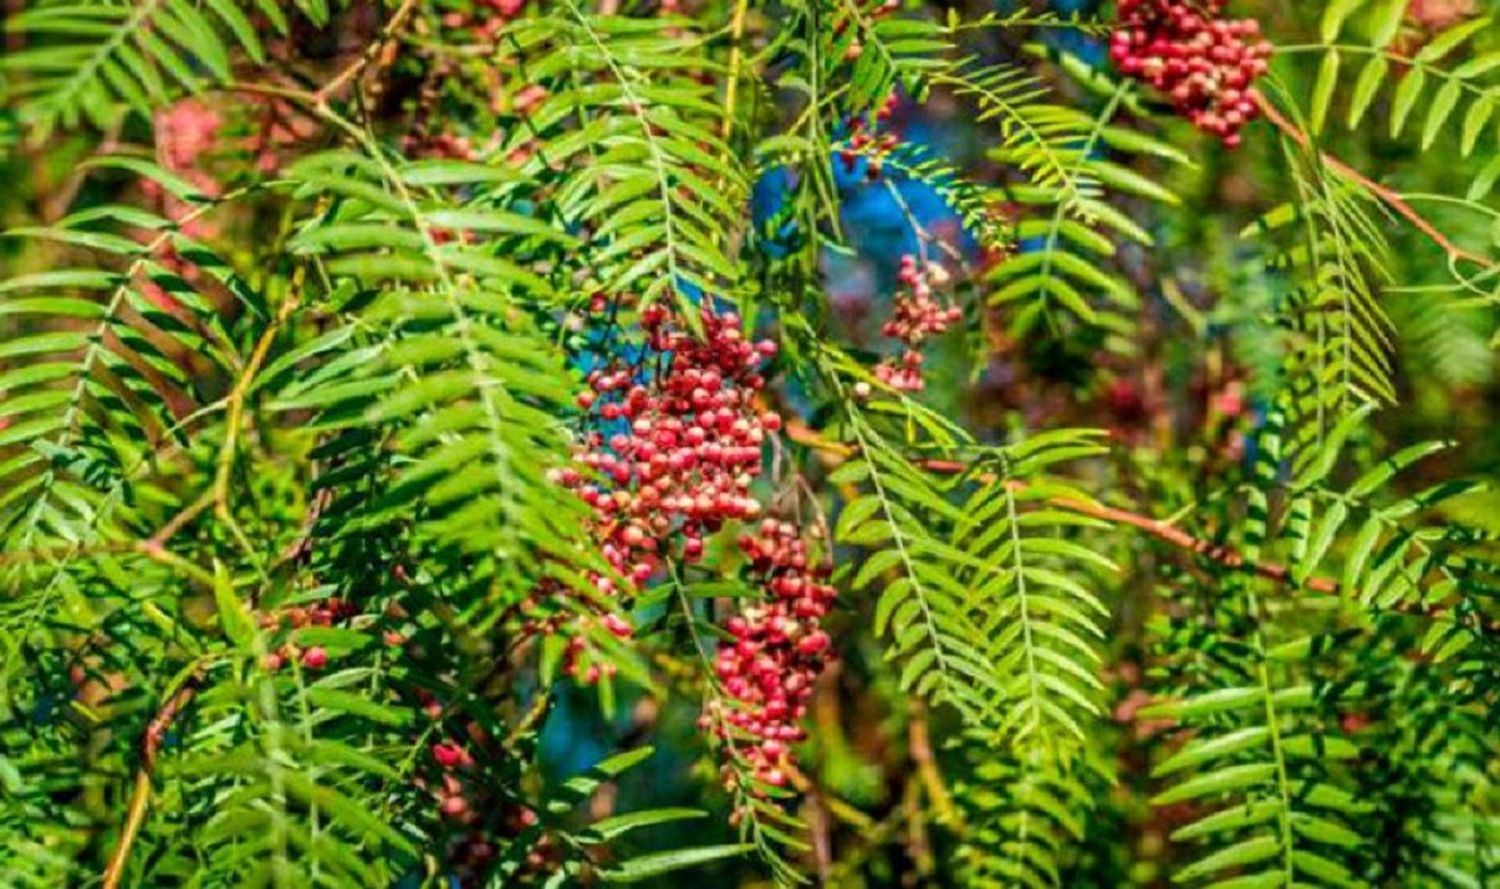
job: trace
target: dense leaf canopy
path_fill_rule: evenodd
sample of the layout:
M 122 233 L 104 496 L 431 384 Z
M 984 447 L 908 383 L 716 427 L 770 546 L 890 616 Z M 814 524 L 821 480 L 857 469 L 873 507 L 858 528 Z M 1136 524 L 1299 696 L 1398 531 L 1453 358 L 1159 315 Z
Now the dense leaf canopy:
M 1490 0 L 201 0 L 17 0 L 6 5 L 0 75 L 0 886 L 664 886 L 1500 887 L 1500 376 L 1500 4 Z

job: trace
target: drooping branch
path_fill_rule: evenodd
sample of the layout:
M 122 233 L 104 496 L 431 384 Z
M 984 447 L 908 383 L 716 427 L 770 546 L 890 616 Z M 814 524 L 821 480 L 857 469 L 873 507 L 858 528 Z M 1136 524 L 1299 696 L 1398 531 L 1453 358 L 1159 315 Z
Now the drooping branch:
M 1276 563 L 1250 560 L 1237 550 L 1193 535 L 1171 523 L 1123 509 L 1069 497 L 1053 497 L 1046 500 L 1050 505 L 1083 515 L 1131 527 L 1144 532 L 1177 548 L 1185 550 L 1232 569 L 1241 569 L 1280 583 L 1296 584 L 1289 567 Z M 922 467 L 934 472 L 956 474 L 967 470 L 967 465 L 954 461 L 926 460 L 918 462 Z M 1310 577 L 1300 585 L 1317 593 L 1334 594 L 1339 593 L 1339 583 L 1328 578 Z M 1024 482 L 1010 481 L 1006 483 L 1018 489 L 1026 487 Z
M 1246 571 L 1266 579 L 1320 594 L 1337 595 L 1341 593 L 1341 585 L 1333 579 L 1313 576 L 1298 583 L 1288 566 L 1273 562 L 1250 559 L 1236 549 L 1195 536 L 1171 523 L 1123 509 L 1070 497 L 1049 497 L 1046 502 L 1054 507 L 1108 522 L 1135 528 L 1176 548 L 1184 550 L 1231 569 Z M 856 449 L 849 445 L 826 440 L 805 424 L 794 421 L 786 425 L 787 435 L 793 440 L 816 451 L 828 465 L 836 465 L 855 454 Z M 922 459 L 914 462 L 928 471 L 946 474 L 959 474 L 969 470 L 969 464 L 952 460 Z M 1396 603 L 1391 610 L 1404 614 L 1432 619 L 1441 618 L 1447 609 L 1443 606 Z M 1492 632 L 1500 632 L 1500 618 L 1483 623 L 1480 628 Z M 1026 487 L 1026 482 L 1011 480 L 1005 483 L 1019 490 Z M 996 476 L 981 473 L 980 480 L 994 481 Z
M 1500 273 L 1500 264 L 1486 257 L 1460 247 L 1402 198 L 1400 194 L 1374 181 L 1356 169 L 1325 151 L 1317 150 L 1317 155 L 1324 165 L 1366 189 L 1420 231 L 1444 252 L 1452 262 L 1464 261 L 1475 264 L 1487 272 Z M 1269 101 L 1260 93 L 1252 90 L 1252 96 L 1267 120 L 1287 137 L 1305 149 L 1314 150 L 1306 133 L 1290 121 Z

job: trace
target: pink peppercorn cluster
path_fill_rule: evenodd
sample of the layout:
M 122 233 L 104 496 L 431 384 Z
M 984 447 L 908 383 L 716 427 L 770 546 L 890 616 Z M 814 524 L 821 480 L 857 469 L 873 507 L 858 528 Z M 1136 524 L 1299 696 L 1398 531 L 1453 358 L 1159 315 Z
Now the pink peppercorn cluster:
M 1147 83 L 1169 96 L 1177 110 L 1201 130 L 1219 137 L 1227 147 L 1234 148 L 1241 142 L 1240 129 L 1259 114 L 1251 86 L 1256 79 L 1266 73 L 1273 48 L 1269 42 L 1259 39 L 1259 23 L 1253 19 L 1220 19 L 1223 0 L 1205 0 L 1199 8 L 1177 0 L 1119 0 L 1117 29 L 1112 36 L 1110 55 L 1121 72 Z
M 334 598 L 306 606 L 295 606 L 281 611 L 262 615 L 260 622 L 262 628 L 272 632 L 286 627 L 295 630 L 310 627 L 327 627 L 360 613 L 359 609 L 351 603 L 340 599 Z M 289 641 L 263 657 L 262 665 L 268 672 L 275 672 L 291 661 L 299 660 L 303 667 L 315 670 L 322 670 L 328 663 L 327 650 L 320 646 L 310 646 L 304 649 Z
M 895 389 L 919 392 L 925 384 L 922 372 L 923 354 L 919 348 L 928 337 L 946 332 L 950 325 L 961 322 L 963 314 L 960 307 L 939 301 L 933 294 L 933 284 L 942 285 L 948 280 L 948 273 L 938 264 L 929 262 L 924 269 L 913 255 L 902 256 L 898 278 L 902 289 L 895 295 L 893 317 L 882 326 L 882 335 L 902 341 L 905 347 L 900 357 L 886 359 L 876 366 L 875 372 L 878 379 Z
M 739 545 L 769 594 L 768 601 L 750 606 L 725 624 L 734 641 L 720 644 L 715 669 L 728 700 L 722 703 L 711 700 L 699 724 L 718 733 L 732 754 L 751 769 L 757 780 L 776 787 L 786 784 L 791 745 L 806 737 L 800 724 L 815 682 L 831 652 L 831 640 L 820 624 L 836 597 L 836 590 L 825 582 L 826 568 L 810 564 L 806 544 L 793 524 L 768 518 L 762 521 L 756 533 L 741 535 Z M 733 771 L 726 768 L 726 783 L 732 783 Z
M 882 173 L 885 157 L 895 149 L 899 140 L 895 133 L 877 134 L 867 123 L 865 117 L 854 117 L 849 124 L 851 133 L 846 147 L 840 150 L 839 155 L 847 172 L 853 172 L 860 157 L 867 157 L 866 178 L 872 182 L 878 180 Z M 895 92 L 889 95 L 876 112 L 875 119 L 877 125 L 889 121 L 894 114 L 899 101 Z
M 563 656 L 562 669 L 565 675 L 574 677 L 587 684 L 598 682 L 603 677 L 613 678 L 618 671 L 614 663 L 596 656 L 595 648 L 591 643 L 588 633 L 596 619 L 591 616 L 584 616 L 574 623 L 574 631 L 569 639 Z M 611 635 L 622 640 L 630 639 L 634 629 L 626 619 L 615 613 L 605 613 L 596 620 Z M 550 632 L 556 632 L 558 622 L 554 621 Z
M 1454 26 L 1477 13 L 1477 6 L 1474 0 L 1410 0 L 1407 6 L 1406 15 L 1407 20 L 1420 27 L 1433 31 L 1440 31 Z
M 603 555 L 628 586 L 624 589 L 608 577 L 594 578 L 601 594 L 627 597 L 656 574 L 667 559 L 695 563 L 703 556 L 704 538 L 730 522 L 758 520 L 763 508 L 750 489 L 762 469 L 763 445 L 782 428 L 780 415 L 758 408 L 757 394 L 765 385 L 760 366 L 777 351 L 773 341 L 750 341 L 738 316 L 706 306 L 700 310 L 701 334 L 690 331 L 674 313 L 658 303 L 639 312 L 645 347 L 633 363 L 617 357 L 588 376 L 589 389 L 578 400 L 595 427 L 584 436 L 576 466 L 557 471 L 554 480 L 573 489 L 594 509 L 593 527 Z M 738 542 L 769 597 L 728 620 L 725 627 L 735 641 L 721 646 L 715 667 L 725 698 L 711 700 L 699 724 L 726 740 L 725 753 L 749 768 L 759 782 L 778 787 L 786 782 L 791 745 L 805 737 L 800 725 L 814 682 L 833 646 L 821 623 L 836 595 L 823 567 L 811 565 L 806 545 L 794 525 L 766 517 Z M 624 639 L 631 630 L 621 619 L 607 614 L 600 619 L 611 633 Z M 581 633 L 569 642 L 568 658 L 582 658 L 587 647 Z M 601 296 L 590 307 L 597 314 L 612 308 Z M 597 668 L 590 666 L 581 678 L 597 679 Z M 732 783 L 737 770 L 726 765 L 726 783 Z
M 760 472 L 765 438 L 780 428 L 780 416 L 756 409 L 755 394 L 765 383 L 757 368 L 777 350 L 773 341 L 750 342 L 744 335 L 737 315 L 704 309 L 700 314 L 705 336 L 699 340 L 658 303 L 641 310 L 641 326 L 646 335 L 645 354 L 662 367 L 629 366 L 617 359 L 588 376 L 590 388 L 578 401 L 600 425 L 585 436 L 577 461 L 588 473 L 570 467 L 555 473 L 556 481 L 574 489 L 595 511 L 594 525 L 604 557 L 636 587 L 650 579 L 675 547 L 685 562 L 696 562 L 703 554 L 703 538 L 728 521 L 758 517 L 761 507 L 749 488 Z M 595 580 L 601 594 L 621 593 L 610 578 L 600 577 Z
M 195 99 L 182 99 L 156 114 L 153 131 L 156 139 L 158 156 L 166 169 L 180 173 L 195 171 L 201 157 L 218 147 L 223 120 L 219 112 L 205 103 Z M 217 194 L 216 184 L 193 177 L 194 185 L 209 195 Z
M 480 885 L 489 866 L 501 852 L 501 846 L 539 823 L 536 811 L 522 804 L 493 798 L 469 745 L 483 749 L 490 746 L 490 737 L 471 721 L 465 732 L 468 744 L 453 736 L 430 745 L 431 764 L 413 782 L 418 788 L 431 794 L 443 819 L 457 831 L 450 842 L 445 862 L 455 869 L 459 885 Z M 531 873 L 542 872 L 554 863 L 556 847 L 551 835 L 544 832 L 531 842 L 521 870 Z M 429 696 L 424 709 L 436 719 L 442 715 L 442 706 Z M 494 755 L 482 750 L 481 755 Z

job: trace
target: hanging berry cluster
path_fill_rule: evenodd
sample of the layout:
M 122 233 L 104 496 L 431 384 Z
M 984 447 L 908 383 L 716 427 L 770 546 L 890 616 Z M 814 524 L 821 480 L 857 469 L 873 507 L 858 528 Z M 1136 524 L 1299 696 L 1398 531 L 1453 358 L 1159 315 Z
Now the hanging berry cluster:
M 737 315 L 702 310 L 702 339 L 682 327 L 662 305 L 656 304 L 641 310 L 641 325 L 647 340 L 639 362 L 631 366 L 618 356 L 588 376 L 589 389 L 578 401 L 598 422 L 598 427 L 586 434 L 576 459 L 589 473 L 567 468 L 555 476 L 594 509 L 594 531 L 607 562 L 636 587 L 647 582 L 671 554 L 693 563 L 702 556 L 704 535 L 717 531 L 727 521 L 757 517 L 762 509 L 749 487 L 761 470 L 763 442 L 781 426 L 779 415 L 756 410 L 755 393 L 765 385 L 758 366 L 777 350 L 773 341 L 751 342 L 744 337 Z M 595 579 L 600 592 L 610 596 L 622 592 L 609 577 Z
M 1201 130 L 1219 137 L 1228 148 L 1239 145 L 1241 128 L 1259 114 L 1252 90 L 1254 80 L 1266 73 L 1273 46 L 1259 37 L 1259 24 L 1253 19 L 1232 20 L 1219 17 L 1224 0 L 1205 0 L 1199 9 L 1180 0 L 1119 0 L 1117 31 L 1113 33 L 1110 51 L 1113 62 L 1125 74 L 1147 83 L 1169 96 L 1177 110 Z
M 359 614 L 359 609 L 352 603 L 335 597 L 305 606 L 296 606 L 262 615 L 260 621 L 261 628 L 273 633 L 287 628 L 293 631 L 311 627 L 331 627 L 335 622 L 344 621 Z M 275 672 L 291 661 L 297 660 L 307 669 L 322 670 L 329 663 L 326 649 L 316 645 L 302 649 L 295 642 L 288 640 L 263 657 L 262 665 L 267 671 Z
M 839 154 L 846 171 L 852 173 L 860 157 L 868 159 L 865 174 L 868 181 L 877 181 L 882 173 L 885 159 L 896 147 L 899 140 L 895 133 L 878 133 L 868 124 L 865 116 L 855 116 L 849 122 L 850 135 L 846 147 L 840 150 Z M 876 126 L 888 122 L 894 114 L 899 102 L 897 94 L 893 92 L 886 99 L 874 115 Z
M 688 330 L 675 314 L 658 303 L 640 310 L 644 347 L 631 362 L 617 353 L 588 376 L 589 390 L 578 399 L 594 427 L 584 436 L 575 467 L 561 470 L 554 477 L 594 508 L 593 531 L 605 558 L 630 586 L 626 590 L 602 575 L 594 580 L 601 594 L 626 597 L 652 578 L 668 559 L 692 564 L 702 558 L 705 538 L 730 522 L 757 520 L 763 508 L 750 489 L 762 470 L 763 444 L 782 427 L 780 414 L 758 408 L 756 394 L 765 386 L 760 365 L 777 351 L 772 341 L 751 342 L 736 314 L 701 308 L 701 335 Z M 832 644 L 820 625 L 836 594 L 824 580 L 827 570 L 810 565 L 807 547 L 793 524 L 768 518 L 738 540 L 768 598 L 726 622 L 731 637 L 717 652 L 716 672 L 725 696 L 712 699 L 701 723 L 725 741 L 724 750 L 762 783 L 784 785 L 790 745 L 804 737 L 798 723 Z M 617 623 L 606 625 L 616 636 L 629 629 Z M 611 308 L 604 300 L 596 300 L 596 313 Z M 737 770 L 726 765 L 726 782 Z
M 875 373 L 881 381 L 896 389 L 914 391 L 923 390 L 925 383 L 922 373 L 923 354 L 919 348 L 929 336 L 944 333 L 949 326 L 962 320 L 962 311 L 958 306 L 944 304 L 934 297 L 933 285 L 946 283 L 949 275 L 939 264 L 929 262 L 924 268 L 913 255 L 902 256 L 898 278 L 901 288 L 895 296 L 893 317 L 882 326 L 882 335 L 900 340 L 905 345 L 900 357 L 887 359 L 876 366 Z
M 413 781 L 416 788 L 431 797 L 450 832 L 445 862 L 454 869 L 455 885 L 480 885 L 488 867 L 514 839 L 534 830 L 539 821 L 536 811 L 521 802 L 500 797 L 495 791 L 494 776 L 485 772 L 504 756 L 488 732 L 461 712 L 446 713 L 442 704 L 432 693 L 418 690 L 418 699 L 428 717 L 434 721 L 430 729 L 445 737 L 429 746 L 430 762 L 423 763 Z M 539 873 L 552 870 L 559 861 L 557 846 L 549 832 L 528 838 L 526 856 L 520 869 L 524 873 Z M 456 733 L 450 733 L 451 722 L 457 720 Z
M 806 737 L 800 725 L 815 681 L 830 654 L 831 639 L 820 625 L 836 596 L 836 590 L 825 582 L 826 568 L 810 564 L 807 547 L 793 524 L 765 518 L 756 533 L 741 535 L 739 545 L 769 594 L 768 601 L 751 606 L 725 624 L 734 641 L 722 644 L 717 655 L 716 672 L 729 702 L 710 701 L 699 725 L 716 733 L 759 781 L 774 786 L 786 784 L 791 744 Z M 726 766 L 726 784 L 733 781 L 734 771 Z

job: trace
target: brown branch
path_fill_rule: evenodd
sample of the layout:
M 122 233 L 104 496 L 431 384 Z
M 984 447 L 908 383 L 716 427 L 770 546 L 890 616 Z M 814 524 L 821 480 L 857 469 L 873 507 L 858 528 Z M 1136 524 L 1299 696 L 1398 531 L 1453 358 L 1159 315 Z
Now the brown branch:
M 102 889 L 118 889 L 133 846 L 144 820 L 149 804 L 152 778 L 158 755 L 168 729 L 175 718 L 194 699 L 201 674 L 200 670 L 190 675 L 182 687 L 170 697 L 149 723 L 141 741 L 141 766 L 136 775 L 134 786 L 121 833 L 103 876 Z
M 1328 578 L 1310 577 L 1299 584 L 1288 567 L 1277 563 L 1251 560 L 1233 548 L 1199 538 L 1170 523 L 1126 510 L 1069 497 L 1050 497 L 1046 501 L 1049 505 L 1075 513 L 1135 528 L 1177 548 L 1185 550 L 1231 569 L 1243 570 L 1273 581 L 1322 594 L 1337 595 L 1342 590 L 1338 582 Z M 817 451 L 828 465 L 837 465 L 857 452 L 853 446 L 825 440 L 817 432 L 799 421 L 790 421 L 785 426 L 788 437 Z M 1441 618 L 1447 608 L 1398 602 L 1391 610 L 1404 614 L 1432 619 Z M 969 470 L 968 464 L 956 461 L 925 459 L 915 463 L 932 472 L 957 474 Z M 1479 624 L 1479 628 L 1500 633 L 1500 618 Z M 1015 491 L 1027 488 L 1026 482 L 1011 480 L 1005 483 Z M 992 474 L 981 473 L 978 480 L 992 482 L 998 479 Z
M 1230 568 L 1245 569 L 1265 578 L 1281 583 L 1294 584 L 1290 569 L 1280 564 L 1249 561 L 1240 553 L 1228 547 L 1195 537 L 1168 523 L 1124 510 L 1070 498 L 1049 498 L 1049 503 L 1077 513 L 1136 528 L 1179 548 L 1187 550 Z M 1301 585 L 1310 591 L 1328 594 L 1338 594 L 1340 585 L 1335 581 L 1320 577 L 1310 577 Z
M 341 71 L 337 75 L 314 94 L 317 102 L 321 104 L 344 88 L 380 56 L 418 6 L 417 0 L 403 0 L 376 40 L 372 41 L 355 61 Z
M 143 551 L 154 548 L 161 548 L 183 528 L 213 504 L 212 491 L 205 493 L 180 511 L 163 525 L 160 529 L 137 546 Z
M 931 746 L 928 717 L 925 705 L 918 698 L 911 701 L 911 710 L 908 728 L 908 746 L 910 755 L 917 768 L 918 775 L 936 815 L 935 821 L 940 825 L 955 826 L 961 823 L 962 819 L 944 783 Z
M 0 566 L 8 564 L 55 560 L 61 558 L 118 553 L 136 552 L 158 561 L 172 564 L 173 558 L 166 550 L 166 544 L 189 523 L 213 504 L 212 491 L 203 494 L 176 514 L 148 538 L 137 540 L 112 541 L 93 546 L 80 546 L 75 544 L 37 548 L 0 553 Z
M 1196 537 L 1170 523 L 1126 510 L 1069 497 L 1051 497 L 1046 501 L 1050 505 L 1083 515 L 1135 528 L 1178 548 L 1183 549 L 1230 568 L 1247 570 L 1260 576 L 1281 583 L 1294 584 L 1290 569 L 1280 564 L 1251 561 L 1232 548 Z M 922 460 L 917 465 L 937 473 L 956 474 L 967 471 L 967 465 L 958 461 Z M 1338 583 L 1329 579 L 1314 577 L 1305 581 L 1303 586 L 1313 592 L 1336 594 L 1339 590 Z M 1016 490 L 1025 489 L 1025 483 L 1013 480 L 1006 484 Z M 995 476 L 986 474 L 979 477 L 986 481 L 995 481 Z
M 1456 244 L 1394 191 L 1374 181 L 1346 163 L 1312 145 L 1308 135 L 1290 121 L 1269 101 L 1257 91 L 1252 90 L 1251 95 L 1268 122 L 1304 149 L 1315 152 L 1325 166 L 1367 189 L 1436 244 L 1453 261 L 1467 261 L 1491 272 L 1500 271 L 1500 265 L 1487 257 L 1469 251 Z

